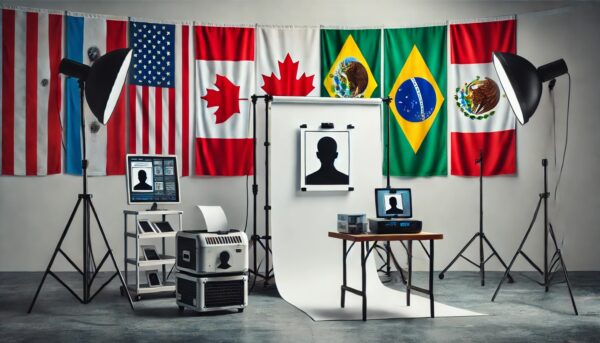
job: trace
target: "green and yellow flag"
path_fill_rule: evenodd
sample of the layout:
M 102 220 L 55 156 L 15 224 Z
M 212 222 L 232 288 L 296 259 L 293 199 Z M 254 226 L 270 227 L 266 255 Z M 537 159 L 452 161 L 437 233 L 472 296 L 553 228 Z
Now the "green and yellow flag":
M 424 176 L 447 175 L 447 122 L 445 94 L 447 85 L 446 76 L 446 25 L 420 28 L 386 29 L 384 33 L 384 56 L 385 60 L 384 93 L 391 98 L 390 107 L 390 174 L 397 176 Z M 384 118 L 384 139 L 387 139 L 387 131 L 388 119 L 387 114 Z M 387 172 L 387 156 L 384 152 L 383 174 Z
M 322 79 L 321 96 L 347 98 L 363 98 L 380 97 L 380 84 L 381 62 L 380 58 L 381 42 L 381 29 L 344 30 L 332 29 L 321 29 L 321 67 Z

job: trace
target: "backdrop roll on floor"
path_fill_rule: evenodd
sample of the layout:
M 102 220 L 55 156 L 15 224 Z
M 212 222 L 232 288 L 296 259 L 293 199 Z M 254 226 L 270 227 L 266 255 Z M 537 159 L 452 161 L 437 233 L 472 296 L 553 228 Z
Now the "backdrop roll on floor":
M 327 232 L 336 230 L 337 213 L 365 213 L 370 217 L 374 217 L 374 188 L 383 186 L 382 166 L 381 117 L 381 101 L 377 99 L 350 99 L 275 97 L 271 107 L 270 117 L 271 151 L 270 155 L 271 221 L 273 260 L 278 290 L 285 300 L 307 314 L 315 321 L 328 320 L 361 320 L 361 298 L 348 292 L 346 298 L 346 308 L 340 308 L 340 287 L 342 280 L 342 244 L 340 240 L 327 237 Z M 341 150 L 334 167 L 342 172 L 346 170 L 346 157 L 350 159 L 350 179 L 354 191 L 300 191 L 300 141 L 300 126 L 306 124 L 308 129 L 318 129 L 322 122 L 333 123 L 336 130 L 346 128 L 348 124 L 352 125 L 349 156 L 344 157 Z M 383 286 L 377 275 L 373 254 L 369 259 L 367 275 L 368 319 L 429 317 L 429 299 L 412 294 L 411 306 L 407 308 L 405 293 Z M 360 289 L 360 248 L 356 245 L 348 257 L 348 285 Z M 480 314 L 436 302 L 436 316 L 471 316 Z M 306 160 L 311 159 L 316 152 L 307 147 Z M 415 255 L 419 254 L 419 246 L 414 246 Z M 305 160 L 306 167 L 313 163 Z M 305 170 L 308 175 L 313 170 Z

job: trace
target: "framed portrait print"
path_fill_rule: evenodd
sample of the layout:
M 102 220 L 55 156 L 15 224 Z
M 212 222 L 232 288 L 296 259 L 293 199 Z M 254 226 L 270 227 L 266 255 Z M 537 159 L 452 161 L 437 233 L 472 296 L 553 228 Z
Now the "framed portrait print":
M 305 191 L 353 191 L 352 182 L 351 141 L 351 124 L 345 129 L 324 128 L 310 129 L 303 127 L 300 130 L 300 169 L 300 190 Z

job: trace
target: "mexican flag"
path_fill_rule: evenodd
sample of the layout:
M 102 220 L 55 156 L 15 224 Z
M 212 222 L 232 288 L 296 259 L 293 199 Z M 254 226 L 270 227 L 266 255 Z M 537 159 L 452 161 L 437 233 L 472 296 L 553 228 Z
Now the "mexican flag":
M 380 97 L 381 49 L 381 29 L 321 29 L 321 96 L 328 97 L 351 98 L 363 98 Z
M 391 98 L 389 106 L 390 130 L 390 175 L 399 176 L 424 176 L 447 175 L 447 161 L 446 70 L 446 25 L 416 28 L 388 29 L 384 30 L 384 56 L 385 60 L 384 93 Z M 384 115 L 384 138 L 387 142 L 388 116 Z M 384 154 L 383 173 L 387 173 L 387 154 Z
M 232 176 L 253 175 L 253 142 L 250 133 L 250 98 L 254 91 L 255 80 L 254 45 L 255 28 L 249 27 L 194 26 L 196 49 L 195 53 L 196 73 L 196 175 L 209 175 Z
M 448 111 L 451 135 L 451 174 L 462 176 L 479 176 L 479 165 L 474 162 L 483 153 L 483 172 L 485 176 L 516 173 L 516 120 L 500 84 L 492 62 L 492 53 L 496 51 L 503 52 L 516 53 L 516 21 L 514 17 L 509 17 L 485 21 L 451 24 L 449 28 L 450 49 L 449 90 L 452 101 Z

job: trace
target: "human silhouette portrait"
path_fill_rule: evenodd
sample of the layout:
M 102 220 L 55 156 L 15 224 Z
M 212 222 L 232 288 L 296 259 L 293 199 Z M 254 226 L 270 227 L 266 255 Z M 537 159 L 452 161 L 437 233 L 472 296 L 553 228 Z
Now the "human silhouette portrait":
M 230 260 L 230 254 L 226 251 L 222 251 L 224 252 L 221 252 L 219 257 L 220 261 L 220 265 L 216 268 L 223 269 L 227 269 L 231 267 L 232 266 L 228 264 L 229 258 Z
M 402 214 L 404 213 L 403 209 L 401 209 L 397 207 L 397 201 L 398 201 L 396 197 L 391 197 L 390 196 L 389 201 L 390 208 L 386 210 L 386 214 Z
M 146 171 L 144 170 L 140 170 L 138 173 L 138 184 L 134 186 L 134 190 L 152 190 L 152 186 L 146 183 L 147 177 Z
M 306 185 L 340 185 L 349 184 L 349 176 L 335 169 L 334 162 L 338 156 L 336 140 L 331 137 L 325 136 L 320 139 L 317 144 L 317 148 L 316 157 L 320 160 L 321 166 L 316 172 L 306 176 L 305 181 Z

